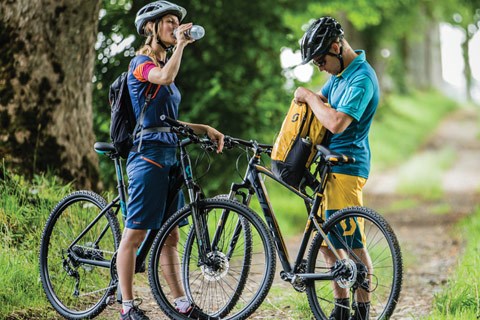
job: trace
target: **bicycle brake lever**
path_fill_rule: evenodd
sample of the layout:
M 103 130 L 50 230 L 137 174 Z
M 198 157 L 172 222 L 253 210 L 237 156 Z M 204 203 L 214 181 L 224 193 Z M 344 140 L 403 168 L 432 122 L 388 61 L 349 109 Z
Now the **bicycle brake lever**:
M 224 138 L 224 148 L 227 149 L 232 149 L 234 147 L 235 143 L 233 139 L 229 136 L 225 135 Z

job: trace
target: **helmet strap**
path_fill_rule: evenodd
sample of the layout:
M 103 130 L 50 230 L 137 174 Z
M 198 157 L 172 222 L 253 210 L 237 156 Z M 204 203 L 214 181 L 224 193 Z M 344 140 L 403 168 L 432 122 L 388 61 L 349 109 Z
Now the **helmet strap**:
M 337 59 L 339 60 L 341 69 L 340 71 L 341 73 L 344 69 L 344 61 L 342 53 L 343 55 L 343 46 L 340 46 L 340 53 L 336 55 Z
M 154 26 L 155 32 L 155 37 L 156 43 L 160 45 L 165 51 L 170 52 L 172 51 L 173 47 L 174 46 L 168 46 L 163 42 L 161 40 L 159 36 L 158 37 L 159 25 L 159 21 L 161 20 L 157 20 L 156 22 L 155 20 L 155 28 Z

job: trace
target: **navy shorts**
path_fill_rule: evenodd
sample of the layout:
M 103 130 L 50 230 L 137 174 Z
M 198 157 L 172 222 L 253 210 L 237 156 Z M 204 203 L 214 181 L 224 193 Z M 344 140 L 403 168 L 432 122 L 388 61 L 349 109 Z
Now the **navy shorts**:
M 128 192 L 129 198 L 127 204 L 127 214 L 125 226 L 130 229 L 159 229 L 164 221 L 172 214 L 184 205 L 184 197 L 181 191 L 175 195 L 171 194 L 172 200 L 170 204 L 167 204 L 169 193 L 172 193 L 171 187 L 174 182 L 175 173 L 178 169 L 178 162 L 176 156 L 176 147 L 165 146 L 152 144 L 143 144 L 140 152 L 130 152 L 127 162 L 128 186 Z

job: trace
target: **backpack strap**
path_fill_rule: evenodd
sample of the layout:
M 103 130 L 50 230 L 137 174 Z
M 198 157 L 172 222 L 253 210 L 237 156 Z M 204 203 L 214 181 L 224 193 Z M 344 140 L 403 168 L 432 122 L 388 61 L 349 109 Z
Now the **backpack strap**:
M 134 129 L 133 133 L 134 137 L 136 137 L 138 128 L 140 127 L 141 128 L 140 135 L 140 141 L 136 152 L 140 152 L 142 143 L 143 137 L 144 128 L 143 125 L 145 114 L 146 109 L 152 98 L 155 91 L 158 86 L 154 86 L 150 85 L 147 90 L 147 95 L 145 101 L 145 102 L 141 110 L 140 116 Z M 152 90 L 153 87 L 155 90 Z

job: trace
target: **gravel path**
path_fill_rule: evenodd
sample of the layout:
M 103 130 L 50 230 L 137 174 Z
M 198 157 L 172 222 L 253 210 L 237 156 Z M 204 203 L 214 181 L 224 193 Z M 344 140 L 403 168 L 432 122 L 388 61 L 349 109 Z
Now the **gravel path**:
M 402 197 L 395 193 L 400 179 L 397 172 L 402 172 L 401 168 L 395 168 L 385 173 L 373 173 L 366 186 L 366 204 L 385 214 L 393 226 L 401 245 L 405 263 L 404 283 L 400 301 L 393 318 L 398 319 L 417 319 L 430 313 L 434 294 L 440 291 L 455 268 L 462 246 L 458 236 L 455 232 L 454 226 L 457 221 L 471 213 L 480 202 L 480 136 L 478 110 L 472 109 L 460 109 L 450 116 L 443 122 L 422 149 L 415 157 L 421 157 L 426 153 L 439 154 L 448 148 L 453 150 L 455 158 L 452 166 L 443 172 L 440 178 L 444 196 L 441 200 L 427 201 L 413 197 Z M 399 203 L 412 200 L 417 202 L 413 208 L 403 209 L 392 209 Z

